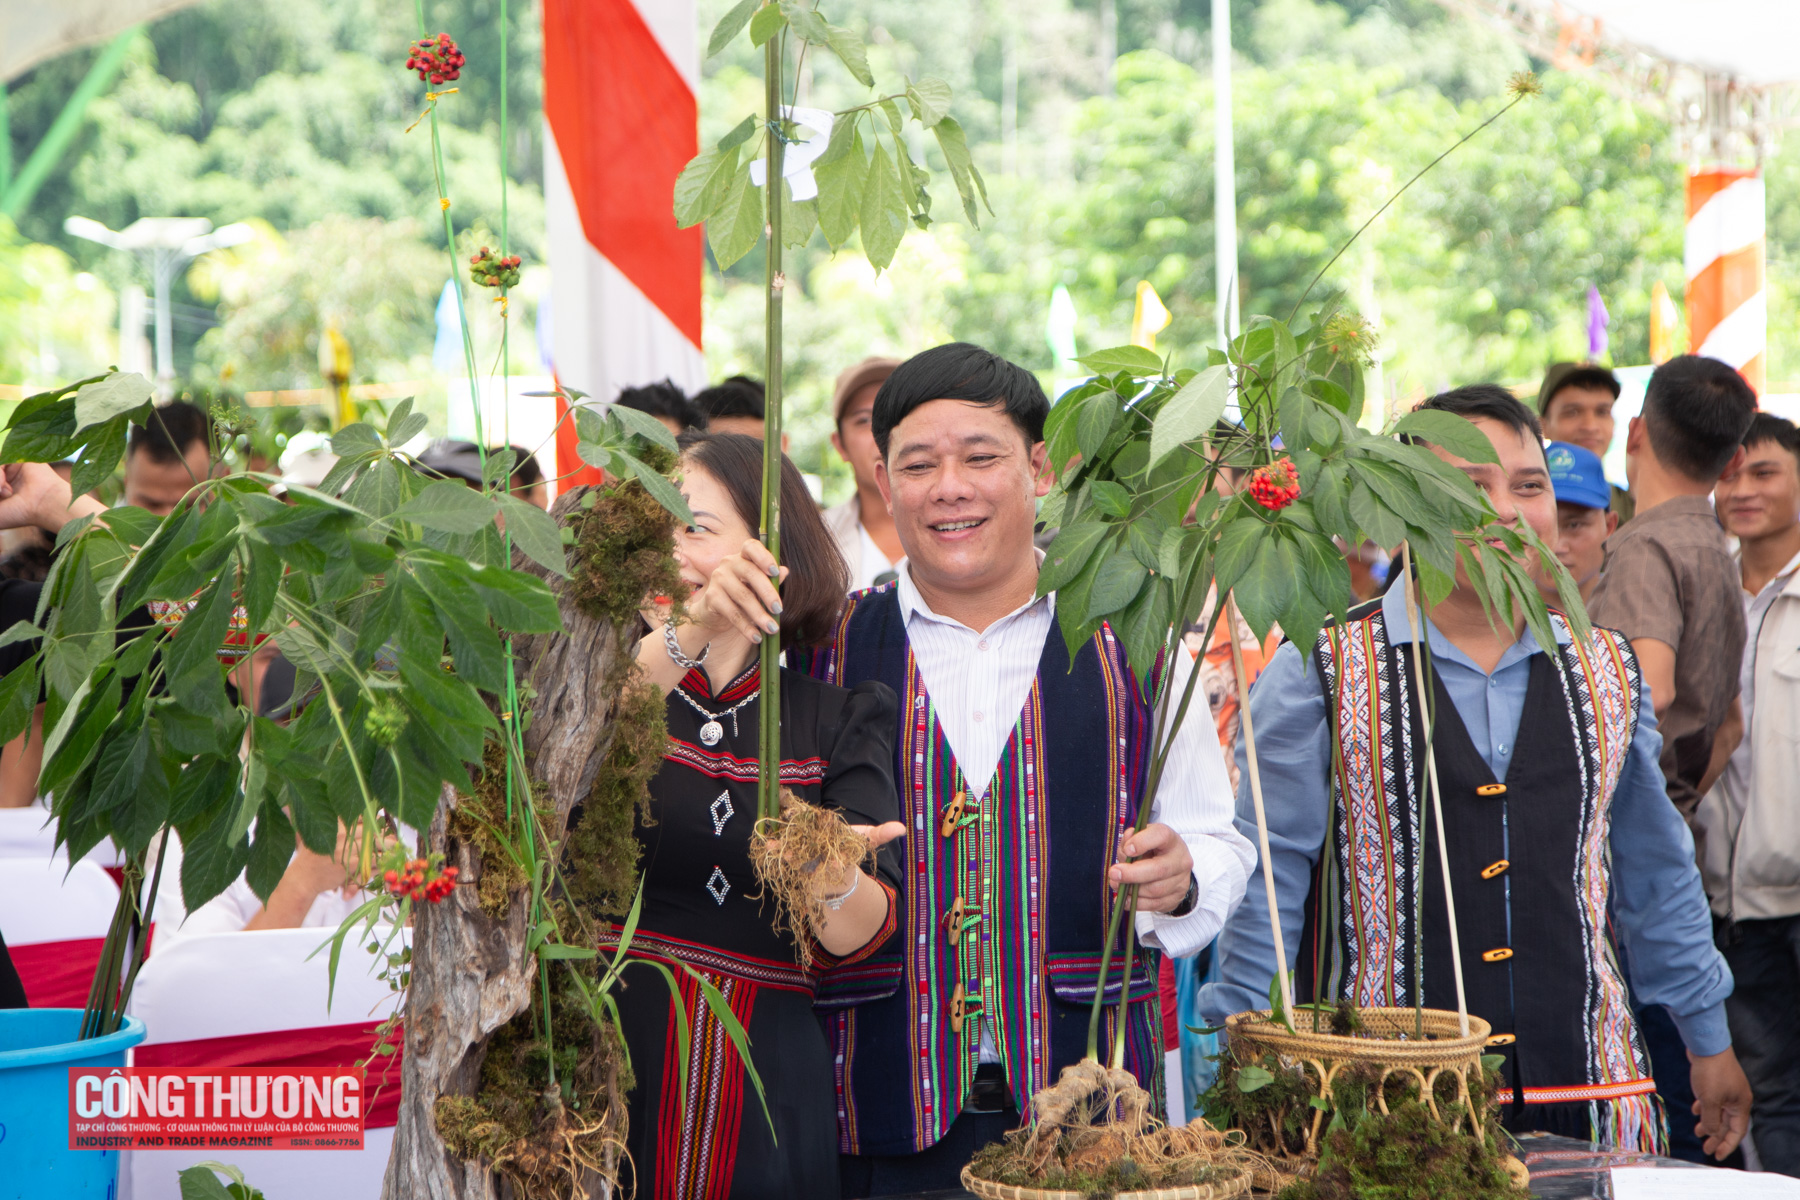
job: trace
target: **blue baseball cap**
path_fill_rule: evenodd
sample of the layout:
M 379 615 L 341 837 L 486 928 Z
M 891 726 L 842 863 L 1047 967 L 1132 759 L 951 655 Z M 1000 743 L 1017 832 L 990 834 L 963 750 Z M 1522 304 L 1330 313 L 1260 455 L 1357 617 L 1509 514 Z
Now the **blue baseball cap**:
M 1551 441 L 1544 447 L 1556 501 L 1596 509 L 1610 508 L 1611 497 L 1600 459 L 1586 448 L 1565 442 Z

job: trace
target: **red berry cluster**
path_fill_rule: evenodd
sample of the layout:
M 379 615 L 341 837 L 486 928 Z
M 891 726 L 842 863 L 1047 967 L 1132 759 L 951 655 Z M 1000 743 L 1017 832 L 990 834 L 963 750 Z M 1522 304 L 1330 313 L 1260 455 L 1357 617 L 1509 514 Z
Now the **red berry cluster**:
M 426 859 L 414 859 L 405 862 L 402 868 L 386 870 L 383 877 L 389 892 L 396 897 L 438 903 L 451 893 L 456 884 L 458 869 L 453 866 L 444 867 L 439 871 L 434 871 Z
M 1278 512 L 1293 502 L 1301 491 L 1295 468 L 1291 460 L 1284 457 L 1258 468 L 1251 474 L 1247 489 L 1254 500 L 1266 509 Z
M 516 255 L 500 257 L 484 245 L 470 260 L 470 270 L 473 281 L 481 286 L 493 288 L 512 288 L 519 284 L 521 258 Z
M 424 38 L 411 45 L 406 67 L 410 70 L 417 70 L 422 81 L 428 80 L 431 84 L 440 84 L 458 79 L 466 58 L 448 34 L 442 32 L 432 37 Z

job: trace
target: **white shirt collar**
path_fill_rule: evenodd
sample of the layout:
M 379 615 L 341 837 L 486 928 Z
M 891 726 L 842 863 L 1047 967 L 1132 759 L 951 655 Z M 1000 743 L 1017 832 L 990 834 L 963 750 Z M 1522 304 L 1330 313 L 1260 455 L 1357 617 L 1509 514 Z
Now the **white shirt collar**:
M 915 614 L 922 619 L 967 629 L 961 622 L 934 612 L 924 600 L 911 576 L 909 558 L 904 557 L 894 566 L 897 573 L 897 599 L 904 622 L 910 624 Z M 1055 593 L 1036 597 L 996 621 L 996 626 L 1040 605 L 1045 605 L 1053 616 Z M 1034 554 L 1040 569 L 1045 558 L 1045 551 L 1034 546 Z

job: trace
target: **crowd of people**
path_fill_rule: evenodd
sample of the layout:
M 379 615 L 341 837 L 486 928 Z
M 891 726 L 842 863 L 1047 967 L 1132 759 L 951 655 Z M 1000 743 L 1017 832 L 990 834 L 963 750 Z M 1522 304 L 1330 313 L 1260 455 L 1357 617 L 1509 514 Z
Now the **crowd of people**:
M 1295 990 L 1372 1006 L 1457 1007 L 1451 923 L 1439 871 L 1453 877 L 1462 985 L 1501 1062 L 1504 1123 L 1630 1146 L 1663 1146 L 1688 1158 L 1735 1162 L 1747 1128 L 1763 1168 L 1800 1176 L 1800 822 L 1800 429 L 1765 412 L 1735 370 L 1688 355 L 1658 366 L 1624 438 L 1626 489 L 1605 478 L 1620 382 L 1601 365 L 1557 364 L 1531 406 L 1497 385 L 1462 386 L 1424 401 L 1486 435 L 1497 463 L 1434 451 L 1481 487 L 1501 519 L 1530 526 L 1574 577 L 1594 630 L 1553 611 L 1554 646 L 1491 614 L 1465 579 L 1436 605 L 1411 593 L 1393 547 L 1343 547 L 1365 601 L 1305 647 L 1225 621 L 1172 665 L 1176 686 L 1199 670 L 1214 720 L 1184 724 L 1151 799 L 1151 824 L 1131 829 L 1149 777 L 1151 713 L 1109 629 L 1072 651 L 1054 631 L 1056 595 L 1037 596 L 1049 400 L 1033 374 L 979 347 L 955 342 L 902 359 L 868 358 L 837 378 L 832 442 L 856 480 L 850 498 L 821 510 L 784 456 L 780 561 L 756 539 L 764 415 L 762 387 L 740 375 L 690 397 L 669 381 L 626 389 L 615 401 L 654 416 L 678 436 L 680 486 L 694 519 L 675 533 L 685 615 L 671 624 L 648 601 L 637 663 L 665 692 L 666 752 L 639 825 L 645 892 L 633 953 L 706 973 L 745 1028 L 768 1119 L 720 1023 L 696 988 L 671 994 L 634 966 L 619 1001 L 633 1068 L 629 1155 L 640 1195 L 886 1195 L 954 1187 L 963 1163 L 1029 1115 L 1029 1098 L 1083 1054 L 1109 895 L 1136 884 L 1141 962 L 1120 965 L 1104 988 L 1125 1005 L 1125 1065 L 1158 1097 L 1182 1082 L 1164 1054 L 1185 1030 L 1265 1005 L 1277 970 L 1297 972 Z M 753 866 L 762 641 L 782 645 L 780 779 L 800 798 L 839 811 L 876 851 L 872 863 L 811 881 L 824 918 L 802 944 L 770 925 Z M 342 862 L 301 848 L 267 906 L 241 886 L 214 901 L 219 927 L 321 924 L 356 898 Z M 124 501 L 166 511 L 193 478 L 173 407 L 130 440 Z M 1259 863 L 1241 715 L 1247 705 L 1256 734 L 1271 852 Z M 419 457 L 423 470 L 480 485 L 480 449 L 439 442 Z M 272 668 L 243 683 L 264 707 L 287 702 Z M 542 476 L 520 451 L 512 486 L 542 504 Z M 1270 874 L 1289 961 L 1277 962 L 1262 873 Z M 1244 698 L 1228 665 L 1235 640 L 1258 680 Z M 1444 864 L 1430 828 L 1428 775 L 1442 796 Z M 692 1030 L 689 1054 L 674 1054 L 671 1023 Z M 0 759 L 0 782 L 35 772 Z

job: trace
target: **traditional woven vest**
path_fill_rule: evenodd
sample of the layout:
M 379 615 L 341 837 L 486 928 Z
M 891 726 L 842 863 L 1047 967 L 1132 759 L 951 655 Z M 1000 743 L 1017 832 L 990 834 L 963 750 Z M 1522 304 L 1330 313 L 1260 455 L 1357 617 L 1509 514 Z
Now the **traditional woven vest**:
M 1504 1056 L 1502 1104 L 1587 1104 L 1594 1135 L 1620 1145 L 1653 1145 L 1659 1123 L 1650 1096 L 1654 1091 L 1607 930 L 1610 806 L 1636 725 L 1640 671 L 1627 641 L 1615 632 L 1595 628 L 1592 641 L 1533 656 L 1521 721 L 1505 780 L 1496 780 L 1473 744 L 1441 680 L 1435 685 L 1436 756 L 1468 1007 L 1494 1027 L 1491 1050 Z M 1359 1006 L 1407 1006 L 1416 1002 L 1421 898 L 1424 1004 L 1455 1009 L 1448 919 L 1435 831 L 1429 830 L 1423 729 L 1409 646 L 1388 644 L 1379 601 L 1353 610 L 1348 624 L 1324 630 L 1314 648 L 1342 761 L 1333 826 L 1315 878 L 1299 959 L 1303 994 L 1321 966 L 1328 998 L 1348 997 Z M 1553 611 L 1552 624 L 1566 634 L 1568 623 Z M 1338 931 L 1320 946 L 1320 930 Z
M 893 584 L 853 595 L 830 643 L 810 657 L 812 674 L 842 686 L 873 678 L 888 683 L 901 700 L 896 752 L 901 817 L 908 829 L 901 855 L 906 877 L 896 933 L 877 955 L 861 963 L 823 972 L 818 1003 L 836 1056 L 841 1149 L 850 1154 L 917 1153 L 938 1142 L 963 1108 L 978 1064 L 981 1025 L 988 1022 L 1019 1110 L 1028 1113 L 1029 1096 L 1082 1056 L 1111 895 L 1105 879 L 1122 832 L 1131 825 L 1147 771 L 1150 737 L 1147 710 L 1110 630 L 1103 630 L 1070 661 L 1064 641 L 1054 628 L 1046 640 L 1038 675 L 983 798 L 962 776 L 910 652 Z M 1160 1100 L 1162 1059 L 1154 964 L 1147 951 L 1133 964 L 1125 1063 Z M 1124 970 L 1115 964 L 1106 992 L 1116 1004 Z M 1102 1054 L 1112 1043 L 1116 1008 L 1106 1010 Z

